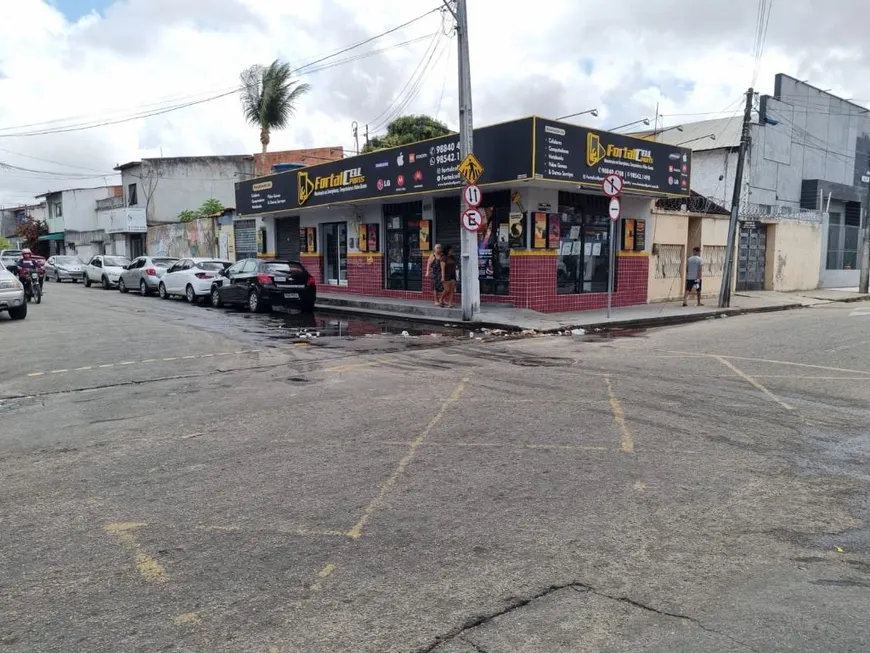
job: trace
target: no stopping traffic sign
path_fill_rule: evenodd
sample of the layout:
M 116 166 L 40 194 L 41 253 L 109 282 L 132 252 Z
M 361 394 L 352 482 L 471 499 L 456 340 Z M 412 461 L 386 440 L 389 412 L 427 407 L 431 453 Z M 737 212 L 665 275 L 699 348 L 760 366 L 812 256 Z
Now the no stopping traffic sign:
M 462 224 L 465 229 L 472 232 L 477 232 L 482 225 L 483 219 L 482 215 L 478 209 L 472 208 L 465 211 L 462 216 Z

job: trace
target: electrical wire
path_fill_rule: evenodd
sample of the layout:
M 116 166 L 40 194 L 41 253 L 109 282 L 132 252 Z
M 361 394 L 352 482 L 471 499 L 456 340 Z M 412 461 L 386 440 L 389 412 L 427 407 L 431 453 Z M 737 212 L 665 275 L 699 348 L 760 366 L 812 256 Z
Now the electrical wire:
M 240 90 L 237 86 L 230 90 L 218 93 L 201 99 L 193 100 L 117 119 L 94 121 L 78 125 L 40 129 L 17 133 L 0 133 L 0 138 L 34 136 L 85 130 L 137 120 L 163 114 L 204 103 L 214 101 L 230 95 L 236 95 Z M 291 71 L 295 74 L 316 72 L 330 68 L 333 64 L 317 67 L 317 65 L 393 33 L 410 25 L 441 9 L 440 5 L 408 21 L 378 34 L 307 63 Z M 28 126 L 47 125 L 65 121 L 70 119 L 61 119 L 42 123 L 33 123 Z M 0 128 L 0 132 L 16 129 L 15 127 Z M 372 56 L 373 53 L 365 53 L 359 57 Z M 357 59 L 348 57 L 343 63 Z M 383 48 L 381 52 L 391 48 Z
M 372 128 L 373 132 L 387 126 L 404 112 L 416 98 L 420 91 L 423 81 L 429 71 L 434 56 L 439 46 L 444 40 L 439 38 L 434 47 L 429 54 L 428 58 L 413 85 L 408 91 L 406 98 L 385 118 L 377 125 Z M 444 50 L 442 47 L 439 58 L 436 62 L 443 56 Z
M 447 45 L 448 49 L 448 57 L 445 66 L 445 73 L 441 91 L 435 115 L 436 119 L 440 113 L 446 87 L 447 80 L 450 72 L 450 64 L 452 57 L 453 50 L 451 46 L 453 42 L 453 35 L 451 35 Z
M 377 116 L 370 120 L 365 123 L 372 126 L 372 131 L 382 124 L 379 120 L 398 104 L 401 98 L 415 78 L 430 51 L 435 47 L 441 35 L 440 30 L 434 33 L 432 39 L 406 82 L 393 99 Z
M 756 34 L 754 52 L 755 63 L 754 63 L 752 80 L 750 86 L 754 89 L 759 74 L 765 46 L 772 10 L 773 0 L 758 0 L 758 10 L 756 26 Z

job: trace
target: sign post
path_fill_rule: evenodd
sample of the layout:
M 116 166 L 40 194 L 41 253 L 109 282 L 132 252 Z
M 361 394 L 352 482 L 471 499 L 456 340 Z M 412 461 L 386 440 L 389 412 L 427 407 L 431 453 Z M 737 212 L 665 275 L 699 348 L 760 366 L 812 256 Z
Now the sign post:
M 615 269 L 616 259 L 615 226 L 621 214 L 621 202 L 619 198 L 623 185 L 623 179 L 617 175 L 607 175 L 602 182 L 602 187 L 605 194 L 611 198 L 608 210 L 610 220 L 609 231 L 609 262 L 607 300 L 607 312 L 606 316 L 608 320 L 611 318 L 612 306 L 612 297 L 614 286 Z

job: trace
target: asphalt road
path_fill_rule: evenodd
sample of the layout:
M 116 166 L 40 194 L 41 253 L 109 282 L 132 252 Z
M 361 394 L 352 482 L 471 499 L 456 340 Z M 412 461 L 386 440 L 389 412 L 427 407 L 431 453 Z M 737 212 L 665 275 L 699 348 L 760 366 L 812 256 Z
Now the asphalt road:
M 446 329 L 399 335 L 403 325 L 369 325 L 319 315 L 299 326 L 299 319 L 251 315 L 68 285 L 49 285 L 46 301 L 21 322 L 0 321 L 0 652 L 22 652 L 379 653 L 865 651 L 870 647 L 870 544 L 868 489 L 870 446 L 870 304 L 839 305 L 711 321 L 617 338 L 546 337 L 486 342 Z

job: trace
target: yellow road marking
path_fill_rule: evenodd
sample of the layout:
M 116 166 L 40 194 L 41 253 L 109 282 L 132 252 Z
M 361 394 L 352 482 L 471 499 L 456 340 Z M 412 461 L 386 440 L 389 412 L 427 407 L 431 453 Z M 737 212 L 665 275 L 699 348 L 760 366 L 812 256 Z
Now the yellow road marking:
M 795 410 L 793 407 L 780 399 L 757 380 L 739 369 L 723 357 L 719 356 L 714 356 L 714 358 L 734 372 L 749 383 L 754 387 L 763 393 L 786 410 Z
M 104 531 L 117 536 L 124 547 L 133 553 L 137 569 L 144 580 L 157 583 L 165 583 L 167 579 L 166 573 L 162 566 L 154 559 L 145 553 L 135 538 L 133 532 L 137 529 L 148 524 L 130 522 L 128 523 L 113 523 L 105 526 Z
M 310 585 L 310 589 L 314 591 L 318 591 L 322 589 L 322 582 L 331 575 L 336 568 L 336 564 L 328 563 L 319 571 L 314 582 Z
M 449 448 L 455 447 L 462 448 L 516 448 L 521 449 L 544 450 L 585 451 L 606 451 L 611 450 L 607 447 L 603 446 L 566 445 L 546 444 L 490 442 L 426 442 L 419 446 L 431 446 Z M 410 446 L 413 443 L 405 441 L 377 441 L 377 444 Z
M 26 376 L 31 377 L 36 377 L 44 375 L 44 372 L 33 372 L 35 373 L 30 373 Z
M 124 362 L 120 362 L 119 365 L 124 366 L 126 366 L 136 364 L 137 361 L 122 361 Z
M 52 369 L 51 374 L 57 374 L 64 373 L 70 371 L 67 369 L 59 369 L 55 370 L 53 370 Z
M 149 359 L 144 359 L 139 362 L 141 363 L 150 363 L 155 362 L 158 360 L 156 359 L 153 358 Z
M 162 361 L 166 361 L 166 362 L 178 360 L 178 357 L 165 357 L 167 358 L 163 358 Z
M 178 615 L 172 619 L 175 625 L 197 625 L 201 624 L 201 619 L 197 613 L 190 612 Z
M 620 430 L 620 440 L 621 450 L 625 453 L 634 453 L 634 443 L 632 433 L 625 419 L 625 413 L 621 403 L 614 393 L 613 384 L 610 377 L 606 375 L 605 379 L 614 420 Z
M 181 357 L 182 359 L 186 360 L 198 358 L 198 356 L 194 355 L 186 355 Z
M 378 494 L 364 509 L 358 522 L 347 532 L 347 536 L 353 539 L 358 539 L 362 536 L 364 528 L 374 513 L 382 507 L 386 498 L 392 491 L 430 432 L 442 419 L 448 408 L 460 398 L 469 379 L 464 377 L 455 387 L 450 396 L 445 400 L 437 414 L 433 417 L 419 436 L 410 443 L 408 452 L 399 462 L 393 472 L 381 488 Z
M 102 368 L 109 368 L 114 366 L 114 363 L 110 363 L 112 364 L 106 364 L 100 365 L 97 367 Z
M 91 366 L 83 366 L 85 367 L 80 367 L 75 369 L 74 371 L 84 371 L 93 369 L 93 367 Z

